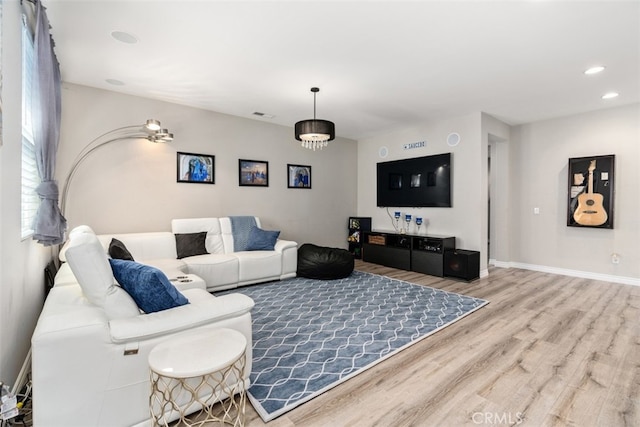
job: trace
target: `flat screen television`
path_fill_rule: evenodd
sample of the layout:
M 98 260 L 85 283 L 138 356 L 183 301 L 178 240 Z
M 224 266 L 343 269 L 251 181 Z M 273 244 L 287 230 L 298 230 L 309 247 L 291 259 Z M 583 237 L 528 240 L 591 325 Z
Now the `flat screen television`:
M 377 207 L 451 207 L 451 163 L 452 157 L 451 153 L 435 155 L 377 163 Z

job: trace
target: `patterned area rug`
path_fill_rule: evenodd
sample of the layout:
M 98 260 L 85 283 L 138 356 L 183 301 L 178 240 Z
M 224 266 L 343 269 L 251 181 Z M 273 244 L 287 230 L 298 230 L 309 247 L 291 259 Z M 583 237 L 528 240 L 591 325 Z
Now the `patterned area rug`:
M 224 293 L 242 293 L 251 297 L 256 302 L 253 311 L 253 366 L 249 399 L 265 423 L 275 418 L 371 367 L 394 354 L 486 305 L 488 301 L 363 272 L 354 271 L 349 278 L 328 281 L 299 278 L 235 289 Z

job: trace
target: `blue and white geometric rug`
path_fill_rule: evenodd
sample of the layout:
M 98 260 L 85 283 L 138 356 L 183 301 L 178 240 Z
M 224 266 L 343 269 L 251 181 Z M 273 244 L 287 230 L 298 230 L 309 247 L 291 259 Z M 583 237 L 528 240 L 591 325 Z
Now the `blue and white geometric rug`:
M 396 353 L 486 305 L 488 301 L 355 270 L 349 278 L 334 280 L 318 280 L 298 278 L 234 289 L 223 293 L 241 293 L 249 296 L 256 302 L 253 311 L 253 365 L 248 399 L 265 422 L 277 417 L 371 367 Z

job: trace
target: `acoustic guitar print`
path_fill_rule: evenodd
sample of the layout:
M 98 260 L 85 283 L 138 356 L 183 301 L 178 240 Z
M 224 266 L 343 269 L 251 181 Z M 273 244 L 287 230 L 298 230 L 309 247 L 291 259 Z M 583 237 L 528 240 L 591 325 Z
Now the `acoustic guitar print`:
M 607 220 L 608 216 L 603 206 L 603 195 L 598 193 L 593 193 L 593 172 L 596 167 L 596 160 L 592 160 L 588 169 L 589 171 L 589 176 L 587 192 L 578 195 L 578 205 L 573 215 L 574 220 L 579 224 L 585 226 L 598 226 L 604 224 Z

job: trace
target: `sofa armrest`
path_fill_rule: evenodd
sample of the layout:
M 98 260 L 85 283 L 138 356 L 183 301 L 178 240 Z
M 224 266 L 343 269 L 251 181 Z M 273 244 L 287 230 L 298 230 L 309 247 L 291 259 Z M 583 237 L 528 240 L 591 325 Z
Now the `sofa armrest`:
M 280 280 L 293 277 L 296 277 L 297 267 L 297 253 L 298 249 L 297 242 L 284 240 L 277 240 L 274 250 L 281 253 L 282 260 Z
M 288 248 L 292 248 L 296 247 L 297 249 L 297 242 L 285 240 L 278 239 L 275 244 L 273 249 L 277 252 L 282 252 L 286 249 Z
M 214 297 L 201 289 L 192 289 L 183 293 L 190 300 L 189 304 L 163 311 L 146 314 L 130 318 L 114 319 L 109 322 L 111 338 L 114 343 L 122 343 L 147 339 L 172 333 L 240 316 L 251 311 L 254 305 L 253 301 L 250 297 L 240 294 L 231 294 L 218 297 Z M 206 294 L 211 298 L 204 298 L 197 293 Z M 194 294 L 197 298 L 191 298 Z

